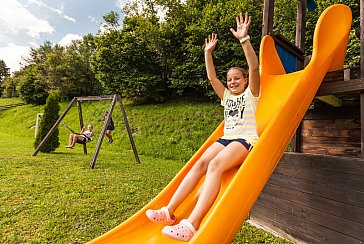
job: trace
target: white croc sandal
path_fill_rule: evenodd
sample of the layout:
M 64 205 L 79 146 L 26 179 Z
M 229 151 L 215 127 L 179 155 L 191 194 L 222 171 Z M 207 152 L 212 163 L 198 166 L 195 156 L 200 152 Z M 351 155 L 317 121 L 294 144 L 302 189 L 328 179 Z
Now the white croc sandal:
M 156 223 L 162 223 L 168 225 L 172 225 L 175 221 L 176 219 L 174 215 L 171 218 L 167 207 L 162 207 L 161 209 L 157 210 L 152 210 L 150 209 L 146 211 L 146 215 L 151 222 Z
M 194 227 L 187 219 L 183 219 L 179 224 L 172 226 L 165 226 L 162 230 L 162 234 L 173 239 L 187 242 L 188 241 L 191 239 L 196 232 L 195 228 Z

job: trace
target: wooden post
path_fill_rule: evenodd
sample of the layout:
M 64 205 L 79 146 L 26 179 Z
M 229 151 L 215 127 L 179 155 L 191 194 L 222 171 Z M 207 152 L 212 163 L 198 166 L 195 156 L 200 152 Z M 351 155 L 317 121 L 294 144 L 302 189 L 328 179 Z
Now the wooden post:
M 38 113 L 36 117 L 35 133 L 34 136 L 36 138 L 38 131 L 39 127 L 39 123 L 41 118 L 43 114 L 42 113 Z
M 305 43 L 306 23 L 306 14 L 307 4 L 307 0 L 298 0 L 297 16 L 296 27 L 296 38 L 295 43 L 297 47 L 304 51 L 305 47 L 304 45 Z M 298 65 L 297 70 L 303 69 L 303 62 L 298 62 Z
M 104 121 L 104 124 L 100 135 L 95 149 L 94 155 L 92 159 L 90 164 L 90 168 L 93 169 L 95 165 L 100 149 L 104 138 L 107 127 L 110 121 L 110 118 L 112 114 L 116 101 L 116 95 L 113 96 L 112 101 L 110 107 L 109 112 Z
M 298 0 L 297 3 L 297 8 L 296 29 L 296 34 L 295 45 L 303 51 L 304 51 L 305 36 L 306 26 L 306 16 L 307 0 Z M 290 151 L 293 152 L 300 152 L 301 142 L 301 123 L 300 123 L 290 143 Z M 302 70 L 304 67 L 304 62 L 300 60 L 297 60 L 297 64 L 296 66 L 297 70 Z
M 360 66 L 361 78 L 363 78 L 364 76 L 364 0 L 360 0 L 360 42 L 361 46 L 360 51 L 360 58 L 361 56 L 360 62 Z M 361 158 L 364 159 L 364 93 L 360 93 L 360 107 L 361 125 Z
M 120 95 L 116 95 L 116 98 L 118 102 L 123 115 L 124 122 L 128 133 L 129 139 L 131 143 L 134 154 L 136 161 L 137 164 L 141 163 L 140 162 L 137 151 L 132 135 L 132 134 L 127 118 L 125 110 L 123 106 L 122 101 Z
M 274 0 L 264 0 L 263 20 L 262 27 L 262 36 L 264 36 L 268 34 L 272 34 L 273 30 L 273 25 L 274 7 Z
M 53 133 L 61 122 L 70 109 L 74 104 L 76 100 L 76 98 L 73 98 L 73 99 L 70 103 L 66 109 L 58 119 L 46 135 L 35 150 L 32 155 L 33 156 L 34 156 L 38 153 L 42 146 L 46 143 L 49 138 Z
M 84 126 L 82 112 L 81 102 L 77 100 L 78 113 L 79 117 L 80 129 L 81 132 L 82 130 L 82 129 Z M 84 154 L 87 154 L 87 148 L 86 143 L 83 144 Z

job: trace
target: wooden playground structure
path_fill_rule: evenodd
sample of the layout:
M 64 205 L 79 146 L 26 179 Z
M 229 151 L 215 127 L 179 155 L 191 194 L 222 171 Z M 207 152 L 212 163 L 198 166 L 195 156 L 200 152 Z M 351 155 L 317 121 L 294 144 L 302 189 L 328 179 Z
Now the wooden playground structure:
M 328 73 L 318 91 L 312 107 L 306 114 L 291 143 L 290 151 L 284 154 L 250 213 L 250 222 L 257 225 L 262 226 L 292 241 L 302 243 L 364 243 L 364 78 L 364 0 L 360 0 L 360 27 L 361 58 L 360 67 L 351 69 L 344 69 Z M 306 9 L 309 0 L 297 0 L 296 44 L 289 43 L 282 36 L 273 34 L 274 0 L 264 0 L 263 24 L 262 35 L 271 34 L 275 40 L 277 45 L 284 49 L 296 58 L 296 67 L 301 70 L 304 66 L 304 59 L 303 54 L 305 38 Z

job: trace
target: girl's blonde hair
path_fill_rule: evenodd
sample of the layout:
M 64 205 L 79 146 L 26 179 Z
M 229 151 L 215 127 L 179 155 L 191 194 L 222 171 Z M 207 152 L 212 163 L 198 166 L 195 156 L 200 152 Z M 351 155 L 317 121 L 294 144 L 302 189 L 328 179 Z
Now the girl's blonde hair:
M 247 78 L 248 77 L 248 73 L 244 68 L 233 66 L 235 67 L 231 67 L 228 71 L 229 72 L 231 70 L 237 70 L 241 72 L 244 78 Z

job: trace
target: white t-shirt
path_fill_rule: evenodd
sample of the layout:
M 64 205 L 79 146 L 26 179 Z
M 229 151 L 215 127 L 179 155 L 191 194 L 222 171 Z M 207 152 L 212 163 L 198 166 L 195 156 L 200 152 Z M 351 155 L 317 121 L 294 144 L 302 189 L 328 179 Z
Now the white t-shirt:
M 87 130 L 83 132 L 82 132 L 81 136 L 82 134 L 86 139 L 86 141 L 92 141 L 93 139 L 93 132 L 91 132 Z
M 259 97 L 254 97 L 249 86 L 248 86 L 242 94 L 238 95 L 234 95 L 227 89 L 225 89 L 223 99 L 220 104 L 224 107 L 224 134 L 222 139 L 226 139 L 230 140 L 235 139 L 244 139 L 252 145 L 254 146 L 258 139 L 256 120 L 256 111 L 259 99 Z

